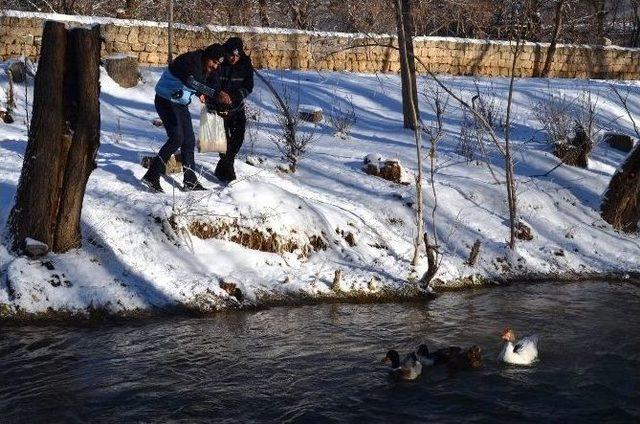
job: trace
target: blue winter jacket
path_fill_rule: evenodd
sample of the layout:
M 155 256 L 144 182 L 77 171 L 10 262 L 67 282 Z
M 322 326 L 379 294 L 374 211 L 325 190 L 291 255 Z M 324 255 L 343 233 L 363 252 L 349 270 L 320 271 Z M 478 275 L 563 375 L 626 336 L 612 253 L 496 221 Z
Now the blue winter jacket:
M 205 79 L 203 72 L 202 58 L 203 50 L 198 50 L 179 55 L 169 66 L 163 73 L 155 88 L 156 94 L 163 98 L 182 105 L 188 105 L 191 101 L 191 97 L 195 94 L 205 94 L 210 97 L 216 95 L 210 88 L 203 84 Z
M 192 95 L 196 93 L 196 91 L 189 87 L 173 75 L 169 69 L 166 69 L 163 73 L 155 88 L 155 91 L 157 95 L 163 98 L 179 104 L 186 105 L 190 104 Z

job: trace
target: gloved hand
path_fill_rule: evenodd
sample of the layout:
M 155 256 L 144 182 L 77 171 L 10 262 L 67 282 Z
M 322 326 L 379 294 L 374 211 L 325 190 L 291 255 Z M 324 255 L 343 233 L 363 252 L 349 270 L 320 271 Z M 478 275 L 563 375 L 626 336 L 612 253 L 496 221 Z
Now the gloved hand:
M 182 98 L 184 93 L 182 89 L 179 89 L 175 91 L 171 94 L 172 99 L 176 99 L 175 100 Z

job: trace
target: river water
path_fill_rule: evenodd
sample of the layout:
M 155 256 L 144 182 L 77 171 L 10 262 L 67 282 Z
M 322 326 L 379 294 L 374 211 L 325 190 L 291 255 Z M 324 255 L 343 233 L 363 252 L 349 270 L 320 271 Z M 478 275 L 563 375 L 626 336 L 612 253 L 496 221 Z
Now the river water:
M 640 288 L 631 284 L 579 283 L 575 284 L 537 284 L 445 294 L 428 303 L 357 305 L 347 304 L 275 308 L 263 311 L 222 313 L 210 318 L 168 318 L 131 323 L 90 326 L 0 326 L 0 422 L 155 422 L 182 421 L 217 422 L 505 422 L 640 422 Z M 430 347 L 479 344 L 485 349 L 483 369 L 452 374 L 445 369 L 429 369 L 415 382 L 390 381 L 381 360 L 390 347 L 406 352 L 426 341 Z M 540 336 L 540 361 L 530 367 L 503 366 L 494 361 L 500 349 L 499 332 L 507 325 L 522 333 L 535 332 Z

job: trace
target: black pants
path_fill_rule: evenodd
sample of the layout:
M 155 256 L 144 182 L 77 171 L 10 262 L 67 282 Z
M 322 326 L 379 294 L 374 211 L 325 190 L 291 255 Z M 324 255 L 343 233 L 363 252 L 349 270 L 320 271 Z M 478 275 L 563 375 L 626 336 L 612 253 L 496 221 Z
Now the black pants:
M 185 184 L 193 184 L 198 181 L 195 172 L 195 160 L 194 156 L 195 142 L 195 137 L 190 112 L 187 105 L 182 105 L 169 101 L 156 95 L 154 103 L 159 116 L 162 121 L 168 137 L 167 141 L 162 147 L 157 155 L 154 159 L 146 175 L 147 178 L 153 180 L 158 179 L 160 175 L 165 173 L 165 164 L 179 148 L 181 152 Z
M 234 167 L 234 161 L 244 141 L 246 122 L 246 115 L 244 109 L 224 118 L 224 123 L 227 142 L 227 152 L 224 154 L 220 154 L 220 159 L 217 165 L 215 172 L 216 177 L 223 181 L 231 181 L 236 179 Z

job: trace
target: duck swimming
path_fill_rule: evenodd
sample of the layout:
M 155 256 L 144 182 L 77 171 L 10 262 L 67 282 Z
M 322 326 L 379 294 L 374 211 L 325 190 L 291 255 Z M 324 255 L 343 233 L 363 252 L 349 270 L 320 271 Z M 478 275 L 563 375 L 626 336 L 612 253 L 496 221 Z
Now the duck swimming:
M 511 329 L 507 328 L 502 332 L 501 337 L 504 342 L 503 348 L 498 357 L 498 360 L 506 363 L 518 365 L 529 365 L 537 359 L 538 355 L 538 335 L 533 335 L 527 336 L 516 342 L 515 334 Z
M 480 368 L 482 365 L 482 357 L 481 353 L 482 351 L 481 347 L 477 345 L 473 345 L 473 346 L 459 353 L 452 358 L 447 364 L 450 371 L 454 371 L 469 370 Z
M 423 366 L 434 366 L 444 364 L 450 361 L 454 357 L 460 353 L 462 349 L 459 347 L 453 346 L 442 348 L 430 353 L 426 344 L 421 344 L 418 348 L 416 355 L 418 359 Z
M 420 376 L 422 370 L 422 366 L 415 353 L 408 354 L 401 363 L 399 353 L 395 350 L 389 350 L 383 361 L 385 363 L 391 365 L 390 373 L 393 377 L 405 380 L 413 380 Z

